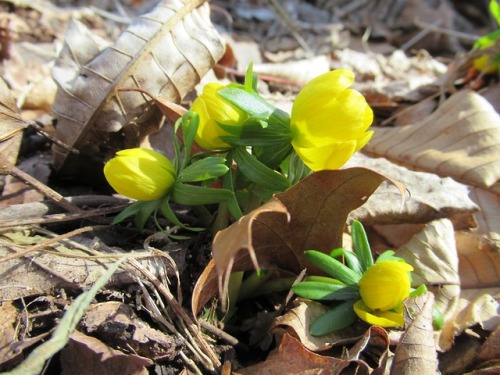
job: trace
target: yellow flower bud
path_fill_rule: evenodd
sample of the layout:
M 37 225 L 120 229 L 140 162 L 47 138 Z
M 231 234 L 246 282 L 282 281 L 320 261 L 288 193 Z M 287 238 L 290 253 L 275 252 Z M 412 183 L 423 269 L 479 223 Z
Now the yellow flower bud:
M 226 87 L 217 83 L 209 83 L 203 87 L 203 92 L 193 103 L 191 109 L 199 115 L 199 126 L 194 140 L 203 148 L 213 150 L 230 148 L 230 146 L 218 137 L 228 135 L 216 122 L 226 125 L 239 126 L 248 118 L 247 114 L 230 103 L 218 94 L 218 91 Z
M 348 69 L 339 69 L 319 76 L 310 81 L 298 94 L 293 104 L 291 116 L 292 145 L 299 156 L 306 165 L 314 171 L 326 169 L 338 169 L 349 160 L 354 153 L 366 145 L 374 131 L 367 131 L 373 120 L 373 113 L 362 94 L 355 90 L 347 88 L 354 83 L 354 74 Z
M 172 164 L 166 157 L 159 153 L 152 150 L 139 148 L 122 150 L 116 153 L 116 157 L 107 162 L 104 167 L 104 173 L 106 178 L 115 191 L 123 195 L 133 199 L 145 201 L 159 199 L 166 196 L 176 181 L 176 173 Z
M 371 324 L 375 324 L 385 327 L 394 327 L 404 324 L 402 307 L 403 301 L 410 295 L 411 281 L 411 272 L 414 268 L 405 262 L 388 260 L 376 263 L 366 270 L 358 284 L 361 300 L 354 305 L 354 309 L 357 315 L 363 320 Z

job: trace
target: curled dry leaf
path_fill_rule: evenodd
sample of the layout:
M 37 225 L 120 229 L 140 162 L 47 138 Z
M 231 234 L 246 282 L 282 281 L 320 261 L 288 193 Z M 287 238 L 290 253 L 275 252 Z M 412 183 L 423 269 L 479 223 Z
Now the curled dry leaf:
M 402 334 L 401 339 L 396 349 L 393 360 L 390 373 L 396 375 L 403 374 L 410 375 L 435 374 L 438 368 L 437 353 L 433 332 L 432 319 L 432 315 L 434 300 L 432 292 L 424 295 L 405 301 L 405 319 L 406 331 Z
M 500 287 L 500 253 L 491 241 L 489 241 L 481 235 L 473 232 L 457 232 L 456 235 L 459 263 L 460 264 L 459 271 L 462 289 L 479 288 Z
M 218 34 L 210 21 L 208 4 L 203 0 L 163 0 L 150 12 L 139 17 L 121 34 L 113 45 L 105 46 L 74 20 L 70 25 L 61 54 L 53 70 L 53 75 L 59 87 L 53 109 L 58 119 L 56 136 L 68 145 L 80 150 L 82 156 L 78 157 L 59 147 L 54 145 L 54 166 L 62 174 L 73 175 L 77 172 L 82 173 L 84 165 L 92 172 L 94 168 L 101 169 L 102 160 L 112 156 L 116 150 L 137 146 L 144 137 L 158 129 L 161 117 L 149 95 L 135 91 L 119 91 L 124 88 L 139 88 L 172 102 L 179 102 L 223 54 L 224 47 Z
M 153 365 L 154 362 L 148 358 L 142 357 L 136 354 L 126 354 L 118 350 L 111 348 L 96 338 L 85 335 L 76 330 L 71 336 L 67 346 L 61 352 L 61 363 L 62 373 L 71 374 L 71 373 L 86 374 L 125 374 L 146 375 L 149 373 L 146 367 Z
M 396 255 L 403 258 L 415 268 L 412 274 L 412 283 L 414 288 L 422 284 L 426 284 L 435 295 L 436 302 L 445 319 L 448 320 L 454 314 L 460 294 L 460 280 L 458 270 L 458 257 L 457 253 L 454 229 L 452 223 L 446 219 L 440 219 L 427 224 L 421 232 L 417 234 L 408 242 L 396 251 Z
M 268 358 L 264 361 L 255 365 L 242 369 L 234 373 L 236 375 L 253 375 L 262 374 L 275 375 L 288 374 L 292 375 L 307 374 L 333 375 L 338 373 L 332 368 L 338 363 L 346 363 L 347 361 L 327 356 L 323 356 L 312 352 L 308 350 L 295 338 L 290 335 L 285 334 L 278 348 L 270 354 Z
M 347 327 L 349 328 L 341 330 L 322 336 L 314 336 L 309 333 L 309 328 L 314 319 L 327 312 L 328 308 L 324 305 L 315 301 L 298 298 L 294 302 L 295 306 L 291 310 L 287 311 L 284 315 L 277 317 L 271 328 L 271 332 L 277 337 L 287 334 L 297 337 L 306 348 L 312 351 L 322 351 L 330 349 L 332 346 L 350 341 L 353 337 L 357 337 L 363 334 L 363 329 L 362 325 Z
M 426 223 L 439 218 L 460 218 L 460 220 L 473 223 L 473 213 L 477 211 L 478 207 L 468 196 L 469 191 L 468 187 L 448 177 L 442 178 L 432 173 L 413 171 L 391 162 L 384 158 L 371 158 L 358 153 L 345 165 L 349 167 L 362 166 L 373 170 L 399 182 L 403 183 L 409 192 L 409 197 L 402 207 L 400 203 L 400 193 L 395 187 L 385 182 L 368 200 L 365 204 L 352 212 L 349 217 L 359 220 L 365 224 L 390 224 L 413 223 Z
M 213 283 L 206 291 L 204 284 L 216 277 L 212 273 L 217 271 L 219 280 L 220 296 L 224 302 L 231 272 L 249 270 L 259 267 L 263 268 L 276 267 L 296 273 L 307 266 L 311 272 L 322 273 L 309 266 L 303 254 L 305 250 L 314 249 L 325 253 L 342 246 L 343 229 L 349 212 L 363 204 L 384 180 L 388 180 L 385 176 L 364 168 L 351 168 L 337 171 L 327 170 L 314 173 L 298 183 L 287 191 L 277 195 L 268 203 L 217 234 L 213 242 L 213 260 L 216 264 L 208 267 L 198 281 L 193 296 L 194 315 L 204 306 L 199 299 L 207 301 L 215 295 L 208 295 L 207 290 L 213 291 Z M 396 181 L 391 181 L 399 188 L 404 197 L 405 188 Z
M 19 109 L 11 92 L 4 80 L 0 77 L 0 175 L 8 175 L 16 163 L 22 136 L 22 132 L 26 126 L 19 113 Z
M 492 105 L 479 94 L 466 90 L 462 90 L 452 96 L 431 115 L 415 124 L 393 128 L 383 128 L 375 129 L 375 134 L 364 150 L 370 154 L 382 156 L 415 169 L 420 169 L 446 176 L 450 176 L 460 181 L 473 185 L 491 188 L 500 178 L 500 160 L 498 156 L 500 152 L 500 117 Z

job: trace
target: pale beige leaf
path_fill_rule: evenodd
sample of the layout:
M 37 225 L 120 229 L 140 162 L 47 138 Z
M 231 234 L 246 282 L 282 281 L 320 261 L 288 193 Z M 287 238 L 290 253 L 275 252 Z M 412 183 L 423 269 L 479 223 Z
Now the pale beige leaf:
M 500 195 L 493 193 L 481 188 L 476 187 L 471 190 L 470 197 L 480 207 L 480 211 L 475 214 L 475 216 L 479 230 L 483 233 L 488 234 L 492 240 L 496 242 L 498 247 L 500 247 Z
M 491 104 L 479 94 L 465 90 L 461 90 L 446 101 L 430 116 L 415 124 L 394 128 L 378 128 L 365 150 L 371 154 L 385 157 L 396 162 L 414 168 L 432 172 L 445 176 L 450 176 L 460 181 L 479 186 L 490 187 L 500 179 L 500 117 Z
M 487 289 L 471 289 L 462 291 L 455 314 L 451 319 L 447 321 L 443 329 L 439 338 L 439 350 L 446 351 L 450 349 L 454 342 L 454 338 L 468 328 L 478 324 L 485 330 L 493 330 L 500 325 L 500 304 L 497 302 L 500 296 L 500 287 Z
M 102 160 L 112 156 L 116 150 L 137 146 L 142 138 L 153 131 L 158 130 L 161 116 L 150 97 L 138 91 L 119 91 L 123 88 L 140 88 L 171 102 L 179 102 L 223 54 L 224 46 L 217 32 L 210 21 L 208 4 L 203 0 L 163 0 L 152 11 L 137 18 L 118 38 L 114 44 L 103 49 L 103 45 L 75 22 L 70 26 L 61 55 L 56 64 L 53 75 L 59 87 L 53 109 L 58 119 L 56 136 L 65 143 L 81 151 L 82 157 L 77 157 L 58 146 L 54 146 L 54 167 L 64 174 L 82 173 L 83 169 L 80 164 L 85 161 L 90 169 L 99 169 Z
M 390 374 L 398 375 L 403 374 L 408 375 L 435 374 L 438 368 L 437 351 L 433 336 L 432 315 L 434 300 L 432 293 L 428 293 L 405 301 L 405 310 L 404 310 L 406 330 L 402 335 L 394 355 Z
M 440 310 L 443 314 L 446 320 L 454 314 L 457 302 L 460 292 L 460 281 L 458 271 L 458 258 L 456 246 L 454 227 L 448 219 L 440 219 L 427 224 L 421 232 L 416 235 L 407 243 L 396 251 L 396 255 L 403 258 L 415 268 L 412 274 L 412 283 L 414 287 L 424 284 L 435 294 L 436 302 Z
M 493 243 L 480 234 L 473 232 L 456 232 L 456 239 L 459 261 L 459 272 L 462 289 L 477 288 L 500 287 L 500 253 Z
M 315 57 L 302 60 L 280 63 L 270 63 L 254 64 L 254 71 L 261 76 L 268 76 L 282 78 L 301 86 L 305 85 L 312 79 L 320 75 L 330 71 L 330 58 L 324 55 L 316 56 Z
M 350 217 L 359 220 L 365 224 L 389 224 L 412 223 L 426 223 L 439 218 L 459 218 L 463 221 L 466 216 L 469 222 L 473 223 L 473 213 L 477 211 L 478 207 L 468 196 L 469 191 L 468 187 L 448 177 L 442 178 L 432 173 L 413 171 L 391 162 L 384 158 L 371 158 L 358 153 L 351 158 L 345 167 L 363 166 L 400 182 L 404 185 L 409 193 L 403 205 L 401 205 L 400 192 L 393 186 L 387 183 L 382 184 L 380 188 L 373 193 L 364 205 L 351 212 Z

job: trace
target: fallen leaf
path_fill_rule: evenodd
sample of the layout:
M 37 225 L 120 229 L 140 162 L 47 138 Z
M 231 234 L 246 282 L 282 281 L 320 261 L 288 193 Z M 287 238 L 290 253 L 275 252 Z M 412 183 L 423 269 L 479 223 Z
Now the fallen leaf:
M 129 305 L 115 301 L 110 301 L 91 305 L 87 310 L 80 324 L 80 329 L 93 336 L 98 338 L 103 342 L 112 347 L 117 348 L 126 348 L 139 356 L 147 358 L 152 361 L 165 360 L 174 360 L 178 353 L 177 345 L 175 338 L 149 326 L 146 322 L 139 318 L 134 311 Z
M 61 373 L 66 375 L 73 374 L 89 375 L 100 374 L 123 374 L 146 375 L 150 372 L 145 368 L 154 364 L 153 360 L 134 354 L 126 354 L 118 350 L 111 348 L 96 338 L 88 336 L 76 330 L 71 336 L 67 345 L 61 352 Z
M 277 317 L 271 328 L 271 332 L 276 336 L 279 337 L 285 334 L 290 334 L 295 337 L 308 349 L 315 352 L 327 350 L 333 346 L 348 342 L 352 342 L 352 338 L 361 336 L 366 328 L 364 324 L 353 325 L 350 327 L 322 336 L 314 336 L 310 334 L 309 329 L 312 322 L 318 317 L 328 311 L 328 307 L 318 302 L 305 299 L 297 298 L 294 302 L 294 307 L 281 316 Z
M 259 268 L 277 267 L 297 274 L 307 266 L 310 272 L 320 272 L 308 264 L 302 252 L 311 249 L 326 252 L 342 246 L 342 237 L 347 215 L 354 209 L 362 205 L 387 177 L 365 168 L 351 168 L 342 170 L 327 170 L 314 173 L 295 185 L 287 191 L 276 195 L 267 203 L 217 234 L 213 242 L 213 259 L 216 267 L 210 266 L 209 273 L 217 270 L 219 281 L 219 295 L 224 302 L 231 271 L 244 271 Z M 203 306 L 196 300 L 200 298 L 206 300 L 210 298 L 200 283 L 213 279 L 214 275 L 208 275 L 204 272 L 196 286 L 192 304 L 199 309 Z M 405 189 L 399 182 L 390 181 L 398 186 L 403 196 Z M 207 289 L 212 291 L 213 284 Z M 200 311 L 194 309 L 195 314 Z
M 22 120 L 14 98 L 9 88 L 3 79 L 0 77 L 0 175 L 8 175 L 16 163 L 22 137 L 22 133 L 26 125 Z
M 416 124 L 392 128 L 376 128 L 374 135 L 364 151 L 372 155 L 383 156 L 389 159 L 414 169 L 419 169 L 451 177 L 468 184 L 490 188 L 500 179 L 500 160 L 498 156 L 500 145 L 500 117 L 490 103 L 479 94 L 466 90 L 461 90 L 449 98 L 431 115 Z
M 416 287 L 422 284 L 426 284 L 429 290 L 433 292 L 438 306 L 446 321 L 452 317 L 455 311 L 460 293 L 460 281 L 458 267 L 458 258 L 456 246 L 454 227 L 448 219 L 440 219 L 427 224 L 421 232 L 416 235 L 406 244 L 396 250 L 396 255 L 403 258 L 415 268 L 412 274 L 412 286 Z
M 459 266 L 459 273 L 462 289 L 479 288 L 500 287 L 500 253 L 494 245 L 482 235 L 474 232 L 456 232 L 456 240 L 458 252 Z
M 295 338 L 285 333 L 278 348 L 270 354 L 266 360 L 262 362 L 252 366 L 238 370 L 233 374 L 250 375 L 256 374 L 279 375 L 283 374 L 296 375 L 302 374 L 307 375 L 319 374 L 317 375 L 332 375 L 338 373 L 332 367 L 339 362 L 346 363 L 345 361 L 331 357 L 319 355 L 308 350 Z
M 473 215 L 478 209 L 477 205 L 469 198 L 469 188 L 449 177 L 442 178 L 432 173 L 413 171 L 391 162 L 384 158 L 371 158 L 358 153 L 349 160 L 345 167 L 352 167 L 363 166 L 386 176 L 403 184 L 409 192 L 409 197 L 405 200 L 404 205 L 400 205 L 400 193 L 396 187 L 388 183 L 383 183 L 370 197 L 365 204 L 352 212 L 350 218 L 356 219 L 365 224 L 390 224 L 413 223 L 426 223 L 441 218 L 447 218 L 466 221 L 472 226 L 474 225 Z
M 390 373 L 396 375 L 402 374 L 409 375 L 436 374 L 438 367 L 437 352 L 434 339 L 432 321 L 432 315 L 434 300 L 432 292 L 405 301 L 405 322 L 406 328 L 395 351 Z
M 482 232 L 488 234 L 491 239 L 496 242 L 497 246 L 500 247 L 500 194 L 496 194 L 481 188 L 475 187 L 471 190 L 470 197 L 479 207 L 481 210 L 474 215 L 478 224 L 478 229 Z
M 493 330 L 500 326 L 500 305 L 497 301 L 500 294 L 500 288 L 493 289 L 467 290 L 462 291 L 454 316 L 446 322 L 439 339 L 439 350 L 446 351 L 452 347 L 455 337 L 462 333 L 468 328 L 478 324 L 485 330 Z
M 378 326 L 371 326 L 359 340 L 357 343 L 348 350 L 348 358 L 351 360 L 363 360 L 367 363 L 376 363 L 376 366 L 372 369 L 378 373 L 382 374 L 387 372 L 387 362 L 390 352 L 389 348 L 390 342 L 387 331 L 383 328 Z
M 137 146 L 144 137 L 158 129 L 161 123 L 159 114 L 151 98 L 139 92 L 118 90 L 129 88 L 141 88 L 168 101 L 179 102 L 223 54 L 224 47 L 217 32 L 210 21 L 208 4 L 203 0 L 188 0 L 182 1 L 164 0 L 149 13 L 140 16 L 121 34 L 113 45 L 104 48 L 82 25 L 74 21 L 70 24 L 62 51 L 53 70 L 53 75 L 59 87 L 53 108 L 58 120 L 56 138 L 81 151 L 81 156 L 77 157 L 58 146 L 54 146 L 54 166 L 62 175 L 74 176 L 75 172 L 83 173 L 82 165 L 87 165 L 90 170 L 96 173 L 102 169 L 102 160 L 111 157 L 117 150 Z

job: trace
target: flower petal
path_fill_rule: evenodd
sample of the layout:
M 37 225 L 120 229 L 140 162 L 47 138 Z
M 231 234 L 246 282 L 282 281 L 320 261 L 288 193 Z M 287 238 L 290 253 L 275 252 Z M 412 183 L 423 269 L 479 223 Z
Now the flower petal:
M 155 200 L 164 197 L 169 191 L 175 182 L 176 176 L 173 166 L 167 158 L 161 154 L 151 150 L 139 148 L 118 151 L 116 157 L 107 162 L 104 167 L 104 174 L 109 183 L 118 193 L 133 199 L 146 201 L 151 200 Z
M 366 305 L 373 310 L 387 311 L 392 309 L 401 304 L 403 300 L 409 296 L 411 284 L 411 280 L 410 273 L 414 268 L 405 262 L 393 261 L 383 261 L 374 264 L 365 272 L 359 283 L 359 289 L 361 298 Z
M 236 126 L 240 126 L 248 116 L 244 112 L 228 102 L 218 94 L 218 91 L 226 87 L 217 83 L 209 83 L 203 87 L 203 92 L 193 103 L 191 109 L 199 115 L 199 125 L 195 139 L 202 148 L 215 150 L 220 149 L 225 149 L 230 147 L 230 145 L 221 140 L 219 136 L 228 135 L 217 123 Z
M 366 132 L 373 120 L 373 113 L 362 94 L 355 90 L 347 88 L 354 82 L 354 76 L 351 71 L 345 69 L 333 71 L 315 78 L 304 87 L 298 95 L 293 105 L 290 125 L 292 136 L 292 144 L 298 154 L 307 166 L 313 170 L 328 169 L 338 169 L 357 151 L 363 147 L 369 140 L 374 132 Z
M 375 312 L 367 307 L 361 299 L 354 304 L 353 308 L 357 316 L 364 321 L 370 324 L 388 328 L 391 327 L 398 327 L 404 325 L 404 318 L 402 313 L 400 314 L 391 311 L 379 312 Z

